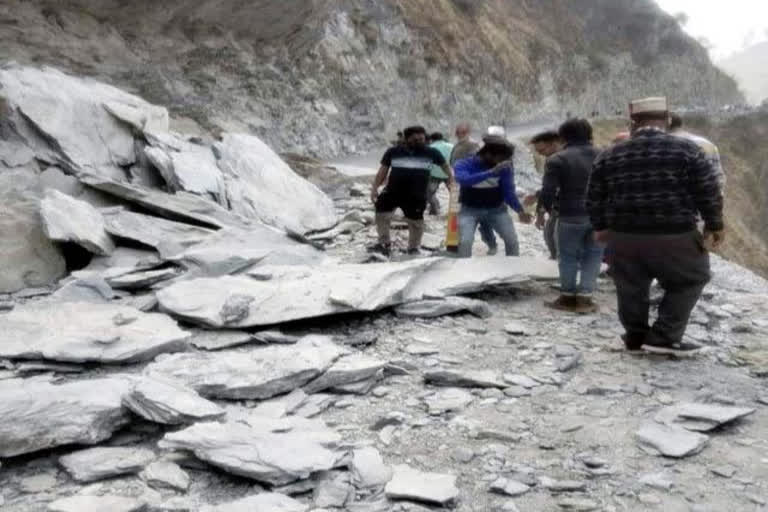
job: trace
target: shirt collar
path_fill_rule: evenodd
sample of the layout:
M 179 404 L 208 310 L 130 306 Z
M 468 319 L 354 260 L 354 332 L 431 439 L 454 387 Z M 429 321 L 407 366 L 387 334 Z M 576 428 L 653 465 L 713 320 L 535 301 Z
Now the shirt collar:
M 632 137 L 641 136 L 651 136 L 663 134 L 666 134 L 666 131 L 660 128 L 653 126 L 646 126 L 637 129 L 634 133 Z

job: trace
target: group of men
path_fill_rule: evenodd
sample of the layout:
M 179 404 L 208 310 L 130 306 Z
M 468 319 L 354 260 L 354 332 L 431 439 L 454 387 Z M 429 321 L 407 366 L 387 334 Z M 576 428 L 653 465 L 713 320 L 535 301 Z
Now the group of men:
M 683 131 L 681 118 L 669 113 L 666 98 L 648 98 L 630 103 L 631 131 L 602 152 L 594 147 L 591 123 L 584 119 L 569 119 L 555 131 L 535 135 L 531 142 L 536 152 L 546 157 L 542 190 L 522 202 L 529 206 L 537 202 L 536 226 L 543 229 L 551 256 L 559 261 L 561 295 L 548 305 L 554 309 L 577 313 L 595 312 L 598 308 L 593 296 L 606 252 L 617 291 L 619 318 L 625 330 L 623 340 L 627 349 L 663 352 L 686 352 L 700 348 L 682 341 L 691 312 L 710 277 L 709 250 L 717 248 L 724 240 L 723 197 L 725 178 L 717 149 L 710 141 Z M 418 254 L 424 229 L 424 214 L 429 204 L 430 213 L 437 214 L 440 207 L 435 195 L 441 184 L 459 186 L 459 257 L 470 257 L 478 226 L 491 254 L 496 253 L 495 233 L 504 241 L 506 256 L 519 256 L 519 244 L 508 206 L 514 210 L 523 224 L 533 221 L 516 194 L 512 160 L 515 149 L 501 131 L 489 130 L 481 145 L 471 141 L 469 124 L 460 124 L 456 131 L 458 142 L 453 148 L 440 133 L 428 137 L 422 126 L 405 129 L 403 142 L 386 151 L 370 195 L 375 205 L 379 243 L 374 249 L 388 255 L 391 250 L 390 225 L 394 210 L 401 208 L 409 226 L 408 254 Z M 655 280 L 664 291 L 655 322 L 650 324 L 650 289 Z

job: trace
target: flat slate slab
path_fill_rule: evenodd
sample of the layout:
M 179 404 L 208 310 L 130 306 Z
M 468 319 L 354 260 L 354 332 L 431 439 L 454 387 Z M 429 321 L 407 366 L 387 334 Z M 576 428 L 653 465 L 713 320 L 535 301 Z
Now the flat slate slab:
M 646 422 L 636 434 L 637 439 L 640 446 L 663 456 L 674 458 L 681 458 L 697 454 L 708 444 L 709 436 L 689 431 L 681 427 L 665 425 L 654 422 Z
M 482 318 L 486 318 L 493 315 L 487 302 L 479 300 L 460 297 L 447 297 L 443 299 L 428 299 L 400 305 L 395 308 L 395 313 L 400 316 L 427 318 L 432 318 L 466 312 Z
M 106 231 L 103 218 L 99 211 L 87 202 L 81 201 L 53 189 L 48 189 L 41 203 L 41 214 L 43 221 L 43 227 L 49 239 L 59 242 L 72 242 L 97 255 L 107 255 L 113 252 L 115 248 L 114 242 Z
M 714 404 L 692 403 L 684 403 L 662 409 L 655 417 L 657 422 L 681 427 L 691 431 L 708 432 L 720 427 L 740 420 L 756 412 L 755 408 L 724 406 Z
M 128 378 L 108 378 L 70 382 L 56 386 L 47 381 L 38 379 L 13 379 L 0 381 L 0 458 L 14 456 L 69 444 L 93 445 L 107 439 L 117 430 L 129 422 L 129 412 L 122 406 L 122 398 L 132 387 Z
M 279 493 L 263 493 L 258 495 L 215 506 L 211 505 L 203 506 L 199 512 L 306 512 L 310 507 L 295 500 L 294 499 Z
M 48 512 L 139 512 L 145 509 L 146 505 L 146 501 L 139 499 L 108 495 L 100 496 L 77 495 L 57 500 L 48 505 Z
M 558 275 L 557 267 L 552 262 L 521 258 L 480 258 L 464 260 L 433 258 L 369 265 L 332 265 L 313 267 L 271 267 L 273 279 L 264 281 L 244 276 L 195 279 L 175 283 L 158 292 L 158 301 L 162 309 L 179 318 L 216 328 L 236 328 L 266 326 L 297 320 L 357 311 L 366 312 L 437 296 L 478 292 L 490 287 L 528 282 L 532 278 L 555 279 Z
M 166 434 L 159 444 L 161 448 L 189 450 L 198 458 L 229 473 L 249 478 L 270 485 L 283 485 L 307 478 L 315 472 L 329 470 L 336 466 L 343 454 L 320 442 L 298 429 L 282 433 L 267 432 L 263 429 L 240 423 L 199 423 L 181 431 Z
M 128 394 L 124 397 L 123 402 L 127 408 L 147 420 L 162 424 L 177 425 L 221 418 L 225 415 L 225 411 L 216 404 L 201 397 L 193 390 L 173 380 L 146 376 L 139 379 Z
M 0 318 L 0 357 L 15 359 L 44 359 L 67 362 L 129 363 L 150 360 L 160 353 L 187 350 L 188 333 L 179 328 L 176 322 L 167 315 L 156 313 L 144 313 L 130 307 L 108 304 L 45 301 L 16 308 Z
M 156 458 L 155 454 L 150 450 L 140 448 L 122 447 L 97 447 L 76 452 L 59 458 L 59 463 L 70 475 L 74 479 L 79 482 L 91 482 L 126 474 L 137 474 Z
M 443 474 L 422 472 L 406 465 L 398 465 L 394 467 L 393 479 L 385 486 L 386 497 L 395 500 L 408 500 L 443 506 L 452 504 L 457 501 L 459 493 L 456 483 L 456 475 Z
M 345 353 L 345 349 L 333 343 L 330 338 L 322 336 L 307 336 L 294 345 L 277 345 L 255 348 L 243 351 L 236 350 L 174 354 L 160 358 L 146 368 L 146 374 L 170 377 L 184 383 L 204 396 L 228 399 L 266 399 L 289 392 L 305 385 L 325 372 Z
M 424 378 L 425 383 L 436 386 L 451 387 L 482 388 L 496 388 L 503 389 L 509 386 L 496 372 L 489 370 L 447 370 L 445 369 L 432 371 L 425 373 Z
M 386 362 L 382 360 L 369 356 L 360 353 L 356 353 L 340 358 L 318 378 L 310 382 L 303 387 L 304 391 L 309 394 L 321 392 L 330 389 L 367 381 L 375 377 L 384 367 Z
M 472 394 L 463 389 L 453 388 L 446 388 L 424 398 L 424 401 L 427 406 L 428 411 L 430 415 L 439 415 L 451 412 L 458 412 L 462 410 L 468 405 L 473 402 L 474 398 Z

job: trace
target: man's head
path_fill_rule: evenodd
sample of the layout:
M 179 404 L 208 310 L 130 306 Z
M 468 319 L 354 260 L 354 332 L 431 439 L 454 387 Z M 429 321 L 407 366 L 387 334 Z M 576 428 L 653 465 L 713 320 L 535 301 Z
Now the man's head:
M 417 148 L 426 146 L 427 140 L 427 133 L 424 127 L 420 126 L 412 126 L 404 129 L 404 136 L 406 145 L 412 148 Z
M 477 153 L 477 155 L 482 161 L 488 165 L 493 166 L 510 159 L 514 156 L 514 146 L 505 139 L 505 138 L 497 136 L 487 136 L 483 138 L 484 145 Z
M 538 134 L 533 137 L 530 142 L 533 146 L 535 151 L 540 155 L 547 158 L 551 156 L 560 150 L 562 146 L 562 141 L 558 133 L 552 129 Z
M 445 138 L 442 133 L 438 132 L 434 132 L 436 133 L 432 133 L 429 137 L 429 141 L 433 143 L 436 142 L 445 140 Z
M 560 137 L 566 145 L 580 145 L 591 144 L 593 137 L 593 132 L 591 124 L 586 119 L 580 118 L 573 118 L 564 122 L 559 128 L 558 133 Z
M 462 122 L 457 125 L 455 132 L 456 138 L 460 141 L 464 141 L 468 140 L 471 134 L 471 125 L 466 122 Z
M 669 114 L 666 97 L 652 97 L 633 101 L 630 104 L 630 116 L 632 127 L 632 132 L 645 127 L 652 127 L 667 130 L 669 127 Z
M 675 113 L 671 113 L 670 116 L 670 126 L 669 124 L 670 131 L 677 131 L 682 129 L 684 123 L 682 118 L 679 114 Z

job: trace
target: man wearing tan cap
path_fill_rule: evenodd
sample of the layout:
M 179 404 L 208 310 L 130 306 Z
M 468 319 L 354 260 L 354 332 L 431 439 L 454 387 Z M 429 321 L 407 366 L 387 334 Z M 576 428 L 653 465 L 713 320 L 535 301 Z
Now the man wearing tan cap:
M 597 240 L 609 244 L 612 252 L 611 264 L 617 289 L 620 319 L 627 333 L 623 337 L 627 349 L 671 353 L 693 351 L 701 347 L 682 342 L 690 314 L 711 276 L 708 249 L 719 247 L 723 240 L 723 200 L 715 170 L 701 149 L 694 142 L 667 134 L 669 118 L 666 98 L 648 98 L 630 103 L 632 133 L 630 139 L 619 143 L 603 152 L 595 161 L 589 187 L 587 205 Z M 655 278 L 665 292 L 655 324 L 649 325 L 650 285 Z M 705 230 L 702 236 L 696 228 L 698 214 L 704 220 Z

